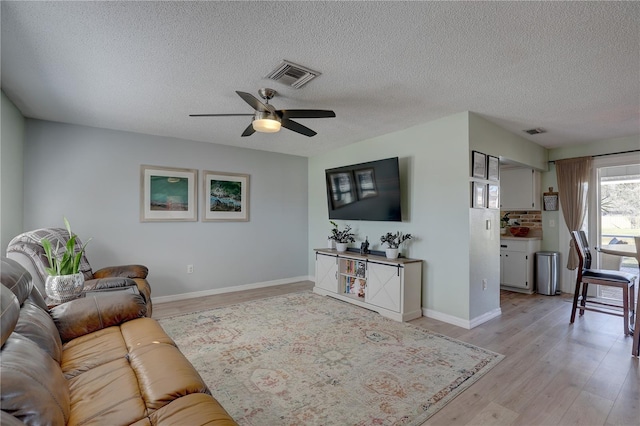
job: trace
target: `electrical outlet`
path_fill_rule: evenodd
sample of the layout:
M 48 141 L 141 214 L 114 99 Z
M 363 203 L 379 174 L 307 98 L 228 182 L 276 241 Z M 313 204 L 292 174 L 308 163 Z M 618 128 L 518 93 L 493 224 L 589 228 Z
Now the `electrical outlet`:
M 487 280 L 488 279 L 483 279 L 482 282 L 482 289 L 483 291 L 487 290 L 487 285 L 488 287 Z
M 550 219 L 549 222 L 549 227 L 553 228 L 557 225 L 556 224 L 554 219 Z
M 187 265 L 187 274 L 192 274 L 193 272 L 193 265 Z

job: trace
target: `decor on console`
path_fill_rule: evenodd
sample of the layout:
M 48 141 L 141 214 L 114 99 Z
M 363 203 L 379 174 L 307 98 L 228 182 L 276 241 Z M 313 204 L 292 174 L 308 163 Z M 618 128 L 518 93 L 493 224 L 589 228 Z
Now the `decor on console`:
M 390 259 L 396 259 L 399 255 L 399 246 L 407 240 L 412 239 L 412 234 L 404 234 L 399 231 L 397 233 L 393 234 L 389 232 L 379 238 L 382 244 L 386 244 L 389 246 L 386 250 L 386 257 Z
M 374 425 L 379 424 L 413 426 L 420 425 L 499 363 L 503 355 L 407 324 L 389 320 L 371 311 L 308 292 L 299 292 L 159 320 L 161 325 L 199 372 L 211 391 L 234 419 L 241 425 Z
M 197 221 L 197 170 L 156 166 L 141 165 L 141 188 L 140 201 L 141 205 L 140 222 L 165 221 Z
M 249 221 L 249 174 L 228 173 L 209 171 L 203 171 L 204 179 L 204 209 L 202 221 Z
M 339 230 L 338 224 L 333 221 L 329 221 L 333 227 L 331 230 L 331 234 L 328 238 L 336 242 L 336 250 L 340 252 L 346 251 L 348 244 L 355 241 L 355 235 L 351 231 L 350 225 L 345 225 L 345 230 Z
M 41 241 L 49 266 L 44 269 L 48 274 L 45 283 L 45 290 L 49 298 L 56 303 L 62 303 L 74 299 L 79 296 L 84 287 L 84 278 L 83 274 L 79 272 L 80 262 L 86 246 L 91 239 L 90 237 L 76 252 L 76 242 L 77 236 L 72 233 L 69 221 L 64 216 L 63 220 L 69 236 L 66 246 L 62 252 L 59 241 L 54 251 L 51 244 L 47 238 L 43 238 Z

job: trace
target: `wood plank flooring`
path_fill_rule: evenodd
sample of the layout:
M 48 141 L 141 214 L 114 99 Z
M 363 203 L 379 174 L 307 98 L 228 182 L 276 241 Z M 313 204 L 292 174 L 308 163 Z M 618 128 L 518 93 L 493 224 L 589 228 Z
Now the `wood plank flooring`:
M 415 325 L 506 355 L 505 359 L 486 375 L 428 420 L 427 425 L 613 425 L 640 426 L 640 372 L 639 359 L 631 356 L 632 337 L 624 337 L 621 318 L 586 311 L 573 325 L 569 324 L 571 305 L 569 295 L 554 297 L 501 292 L 501 316 L 470 330 L 424 317 L 411 321 Z M 153 305 L 155 319 L 304 290 L 311 290 L 313 282 L 297 283 Z

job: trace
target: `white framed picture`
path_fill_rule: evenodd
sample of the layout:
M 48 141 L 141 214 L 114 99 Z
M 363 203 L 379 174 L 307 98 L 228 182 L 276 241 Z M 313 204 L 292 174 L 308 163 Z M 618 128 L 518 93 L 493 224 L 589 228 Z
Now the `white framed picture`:
M 204 196 L 202 221 L 208 221 L 212 222 L 221 221 L 249 221 L 249 174 L 230 173 L 210 171 L 203 171 L 204 181 L 203 192 Z
M 499 158 L 494 156 L 489 155 L 487 158 L 487 179 L 495 182 L 499 181 Z
M 495 184 L 488 184 L 487 197 L 487 208 L 492 209 L 499 209 L 499 185 Z
M 472 184 L 472 208 L 485 208 L 486 204 L 486 189 L 487 185 L 483 183 L 474 181 Z
M 159 166 L 141 165 L 140 174 L 140 218 L 141 222 L 168 221 L 197 221 L 197 179 L 198 171 L 193 169 L 175 168 Z
M 476 151 L 472 151 L 472 177 L 482 179 L 486 179 L 487 175 L 486 170 L 486 165 L 487 167 L 486 161 L 487 157 L 486 154 Z

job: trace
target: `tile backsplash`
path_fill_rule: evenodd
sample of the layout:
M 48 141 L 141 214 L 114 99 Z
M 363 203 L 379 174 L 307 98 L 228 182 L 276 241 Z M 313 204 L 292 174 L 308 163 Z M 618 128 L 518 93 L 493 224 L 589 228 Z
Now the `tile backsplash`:
M 542 237 L 542 212 L 538 210 L 534 211 L 501 211 L 500 214 L 501 219 L 506 213 L 509 213 L 510 224 L 516 221 L 522 226 L 530 227 L 530 236 L 538 236 Z

